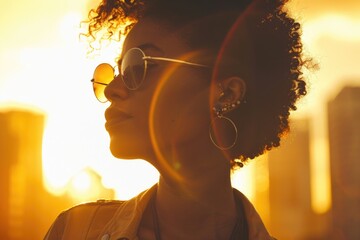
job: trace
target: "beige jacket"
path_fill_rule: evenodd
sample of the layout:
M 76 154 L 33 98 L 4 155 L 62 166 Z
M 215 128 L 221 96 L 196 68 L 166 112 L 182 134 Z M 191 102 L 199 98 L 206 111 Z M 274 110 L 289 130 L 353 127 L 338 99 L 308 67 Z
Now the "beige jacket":
M 60 214 L 55 221 L 43 240 L 138 240 L 137 234 L 137 230 L 141 220 L 143 213 L 157 186 L 157 184 L 151 188 L 141 193 L 137 196 L 127 201 L 98 201 L 93 203 L 89 203 L 76 206 Z M 243 203 L 249 228 L 249 240 L 272 240 L 254 207 L 244 195 L 237 190 L 236 193 Z

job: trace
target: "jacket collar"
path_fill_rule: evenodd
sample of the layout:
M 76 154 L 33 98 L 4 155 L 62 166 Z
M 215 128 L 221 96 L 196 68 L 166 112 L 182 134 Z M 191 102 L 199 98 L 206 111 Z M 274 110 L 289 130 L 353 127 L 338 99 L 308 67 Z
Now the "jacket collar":
M 137 233 L 138 228 L 142 218 L 143 213 L 156 190 L 157 184 L 149 189 L 141 193 L 137 196 L 121 204 L 116 212 L 113 217 L 106 226 L 103 231 L 100 235 L 100 240 L 103 235 L 111 236 L 107 239 L 114 240 L 124 239 L 133 240 L 138 240 Z M 259 215 L 256 211 L 254 207 L 246 197 L 242 193 L 237 190 L 234 191 L 238 198 L 240 198 L 243 203 L 245 213 L 248 224 L 249 230 L 249 240 L 256 240 L 260 239 L 265 240 L 270 240 L 272 239 L 268 233 Z

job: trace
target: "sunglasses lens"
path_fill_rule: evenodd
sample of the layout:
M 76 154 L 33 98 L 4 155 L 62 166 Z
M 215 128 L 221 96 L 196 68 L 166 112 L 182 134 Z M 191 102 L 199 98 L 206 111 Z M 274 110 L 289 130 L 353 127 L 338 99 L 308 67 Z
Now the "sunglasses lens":
M 135 48 L 133 48 L 128 51 L 125 55 L 121 63 L 121 67 L 120 72 L 125 85 L 131 90 L 135 90 L 139 88 L 141 85 L 143 81 L 145 76 L 146 62 L 143 60 L 144 54 L 141 49 Z
M 104 91 L 106 87 L 114 78 L 114 71 L 113 67 L 109 64 L 105 63 L 102 63 L 96 67 L 93 77 L 93 88 L 96 98 L 101 102 L 106 102 L 107 100 L 106 95 L 105 97 Z

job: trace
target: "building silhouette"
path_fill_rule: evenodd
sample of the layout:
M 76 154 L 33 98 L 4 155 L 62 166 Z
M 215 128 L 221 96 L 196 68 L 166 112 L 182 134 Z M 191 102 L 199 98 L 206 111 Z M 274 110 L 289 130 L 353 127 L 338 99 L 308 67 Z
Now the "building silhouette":
M 42 163 L 42 143 L 45 117 L 41 114 L 26 110 L 21 110 L 17 109 L 0 112 L 0 189 L 1 193 L 0 216 L 0 239 L 8 240 L 27 239 L 43 239 L 48 229 L 59 213 L 64 210 L 78 203 L 77 199 L 73 198 L 74 194 L 67 193 L 62 196 L 53 196 L 45 190 L 43 182 Z M 92 186 L 94 186 L 98 194 L 88 194 L 92 199 L 81 198 L 81 202 L 103 198 L 112 199 L 114 196 L 114 191 L 104 188 L 101 182 L 101 177 L 93 170 L 87 168 L 87 171 L 93 179 L 90 187 L 88 191 L 93 191 Z
M 41 196 L 43 195 L 39 186 L 42 186 L 41 159 L 41 145 L 44 122 L 44 118 L 41 114 L 33 113 L 26 111 L 10 111 L 0 114 L 0 124 L 1 132 L 0 143 L 1 175 L 3 179 L 1 179 L 2 204 L 3 210 L 0 214 L 3 215 L 1 227 L 1 239 L 20 239 L 26 237 L 25 232 L 30 232 L 30 236 L 38 236 L 36 232 L 38 228 L 26 230 L 28 223 L 26 216 L 33 216 L 33 222 L 38 222 L 41 226 L 41 222 L 37 217 L 37 212 L 41 212 L 42 205 L 37 204 L 42 201 Z M 33 208 L 29 208 L 30 204 Z
M 279 148 L 272 150 L 268 153 L 269 177 L 269 203 L 270 221 L 269 228 L 271 233 L 278 239 L 306 240 L 315 239 L 327 239 L 322 236 L 326 234 L 326 223 L 325 226 L 323 216 L 317 216 L 314 212 L 311 206 L 310 160 L 309 139 L 309 119 L 300 119 L 291 121 L 291 132 L 283 139 Z
M 10 220 L 10 194 L 11 190 L 10 186 L 11 170 L 16 163 L 16 158 L 15 158 L 17 150 L 16 148 L 17 144 L 14 144 L 15 147 L 9 148 L 9 142 L 15 143 L 17 140 L 15 136 L 11 132 L 11 128 L 7 125 L 9 125 L 9 120 L 3 115 L 5 114 L 0 114 L 0 176 L 0 189 L 1 193 L 0 216 L 0 239 L 8 239 L 8 230 L 10 227 L 9 218 Z
M 328 103 L 328 121 L 329 133 L 330 155 L 331 176 L 332 188 L 332 217 L 333 221 L 332 226 L 334 239 L 342 239 L 353 240 L 360 239 L 360 147 L 360 87 L 344 87 L 335 98 Z
M 42 151 L 42 140 L 45 117 L 41 114 L 26 110 L 10 110 L 0 113 L 0 138 L 1 190 L 2 194 L 0 218 L 1 219 L 0 230 L 0 239 L 12 240 L 15 239 L 42 239 L 51 222 L 56 217 L 56 212 L 61 208 L 69 206 L 69 202 L 55 197 L 46 192 L 43 186 L 42 161 L 41 155 Z

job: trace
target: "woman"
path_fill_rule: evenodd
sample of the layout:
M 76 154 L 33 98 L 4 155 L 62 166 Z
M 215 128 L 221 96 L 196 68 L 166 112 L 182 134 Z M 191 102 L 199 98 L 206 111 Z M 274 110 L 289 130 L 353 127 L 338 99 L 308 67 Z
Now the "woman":
M 296 110 L 295 103 L 306 91 L 301 70 L 304 63 L 300 35 L 300 25 L 283 10 L 285 1 L 276 0 L 234 1 L 206 0 L 189 1 L 149 0 L 104 0 L 89 16 L 89 36 L 92 37 L 103 29 L 107 29 L 105 37 L 110 37 L 119 31 L 126 36 L 121 55 L 118 62 L 120 75 L 114 77 L 113 68 L 107 64 L 101 64 L 95 70 L 93 82 L 95 93 L 100 101 L 109 101 L 110 105 L 105 113 L 107 130 L 111 138 L 110 149 L 115 157 L 123 159 L 145 159 L 157 168 L 160 173 L 160 178 L 157 184 L 133 199 L 123 202 L 98 202 L 75 207 L 61 214 L 48 232 L 46 239 L 208 239 L 272 239 L 252 205 L 241 193 L 233 189 L 230 182 L 231 170 L 242 166 L 246 161 L 280 145 L 280 137 L 289 129 L 288 120 L 290 110 Z

